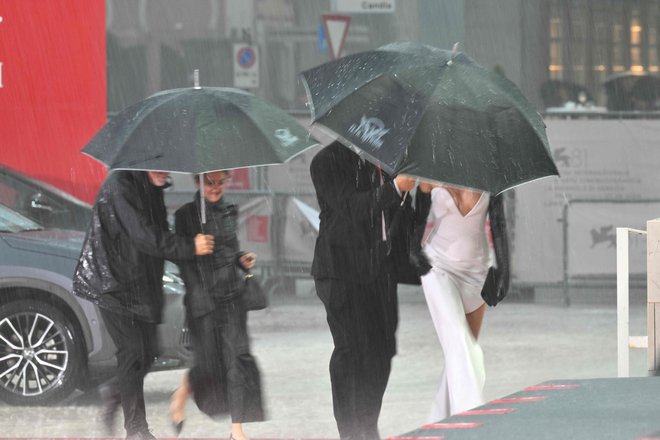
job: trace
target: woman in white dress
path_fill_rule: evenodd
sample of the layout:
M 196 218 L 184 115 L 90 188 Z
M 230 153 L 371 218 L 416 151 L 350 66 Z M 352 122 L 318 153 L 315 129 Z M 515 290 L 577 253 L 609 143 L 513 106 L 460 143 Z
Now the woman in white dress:
M 483 354 L 477 340 L 485 312 L 485 304 L 494 305 L 505 296 L 508 286 L 508 250 L 501 197 L 491 198 L 488 193 L 423 183 L 419 187 L 419 199 L 427 203 L 430 192 L 430 209 L 433 221 L 433 229 L 423 248 L 423 255 L 427 257 L 431 269 L 421 277 L 422 284 L 429 310 L 444 354 L 445 366 L 441 376 L 439 388 L 432 406 L 430 422 L 434 422 L 481 405 L 484 401 L 483 392 L 485 377 Z M 490 217 L 492 234 L 495 246 L 497 268 L 492 268 L 486 226 L 486 217 Z

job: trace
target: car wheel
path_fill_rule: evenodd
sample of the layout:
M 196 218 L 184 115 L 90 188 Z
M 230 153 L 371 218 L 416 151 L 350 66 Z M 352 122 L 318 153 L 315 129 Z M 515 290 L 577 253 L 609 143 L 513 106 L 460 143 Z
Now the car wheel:
M 70 394 L 76 387 L 84 373 L 83 348 L 82 338 L 69 318 L 56 307 L 33 300 L 25 300 L 11 301 L 0 306 L 0 399 L 13 405 L 39 405 L 57 402 Z

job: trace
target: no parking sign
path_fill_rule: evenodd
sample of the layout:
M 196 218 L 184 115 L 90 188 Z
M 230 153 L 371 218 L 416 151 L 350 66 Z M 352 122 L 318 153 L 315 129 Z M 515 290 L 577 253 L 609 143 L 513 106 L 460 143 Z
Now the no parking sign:
M 259 76 L 258 53 L 257 47 L 245 44 L 233 44 L 233 51 L 234 77 L 234 87 L 241 88 L 257 88 L 259 85 Z

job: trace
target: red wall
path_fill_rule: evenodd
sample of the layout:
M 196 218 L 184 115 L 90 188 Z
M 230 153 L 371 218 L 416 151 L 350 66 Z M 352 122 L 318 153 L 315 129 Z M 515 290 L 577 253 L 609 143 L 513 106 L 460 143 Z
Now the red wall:
M 0 163 L 11 167 L 48 182 L 91 203 L 106 173 L 104 166 L 79 152 L 106 120 L 106 59 L 105 36 L 105 0 L 0 0 L 0 57 L 2 86 L 0 90 Z

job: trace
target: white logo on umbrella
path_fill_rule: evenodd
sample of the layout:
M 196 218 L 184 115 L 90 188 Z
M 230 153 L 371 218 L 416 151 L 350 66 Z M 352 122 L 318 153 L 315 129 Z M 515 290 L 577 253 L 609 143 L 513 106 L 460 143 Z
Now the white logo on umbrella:
M 274 135 L 280 142 L 283 146 L 288 147 L 298 142 L 299 138 L 291 133 L 290 128 L 279 129 L 275 130 Z
M 361 138 L 361 140 L 377 148 L 381 147 L 383 143 L 382 137 L 390 131 L 390 129 L 385 129 L 383 121 L 375 117 L 367 118 L 366 115 L 363 115 L 359 124 L 359 125 L 354 124 L 349 127 L 348 132 Z

